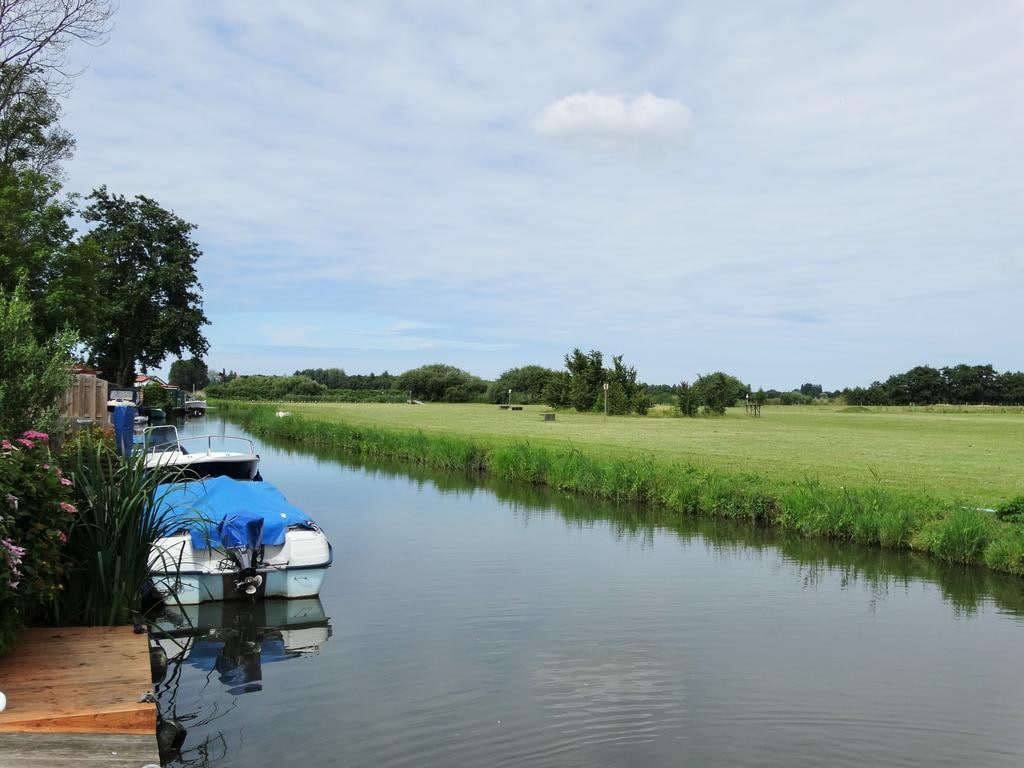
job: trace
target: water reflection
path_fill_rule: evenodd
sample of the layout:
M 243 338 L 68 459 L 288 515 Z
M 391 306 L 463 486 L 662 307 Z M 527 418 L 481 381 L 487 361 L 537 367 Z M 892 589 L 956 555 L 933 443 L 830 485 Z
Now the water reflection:
M 331 636 L 331 626 L 320 600 L 314 599 L 215 602 L 168 608 L 152 629 L 152 637 L 167 659 L 166 672 L 156 686 L 161 720 L 179 722 L 188 731 L 184 743 L 164 756 L 166 762 L 175 765 L 201 766 L 217 764 L 229 752 L 233 743 L 241 744 L 244 728 L 221 727 L 218 723 L 237 711 L 237 703 L 232 697 L 265 692 L 273 696 L 273 690 L 264 691 L 265 666 L 317 654 Z

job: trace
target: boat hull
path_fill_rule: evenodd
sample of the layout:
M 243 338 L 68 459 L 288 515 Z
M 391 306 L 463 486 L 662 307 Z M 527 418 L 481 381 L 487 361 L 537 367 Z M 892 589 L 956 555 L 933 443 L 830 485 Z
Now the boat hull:
M 297 599 L 318 597 L 327 571 L 327 565 L 318 568 L 274 570 L 256 569 L 265 578 L 261 589 L 253 596 L 246 595 L 235 588 L 233 575 L 206 573 L 151 573 L 151 580 L 154 588 L 165 601 L 185 605 L 197 605 L 203 603 L 228 600 L 257 599 Z
M 196 478 L 201 478 L 225 476 L 237 480 L 252 480 L 256 478 L 260 459 L 257 455 L 249 456 L 188 455 L 173 452 L 162 454 L 154 454 L 146 458 L 147 468 L 182 472 Z
M 194 548 L 191 536 L 186 532 L 156 540 L 150 555 L 150 579 L 157 593 L 168 602 L 193 605 L 205 602 L 237 599 L 306 598 L 318 596 L 328 568 L 333 563 L 333 551 L 324 534 L 318 530 L 294 529 L 286 533 L 284 545 L 264 547 L 263 563 L 255 571 L 264 578 L 255 595 L 247 594 L 236 587 L 237 571 L 225 567 L 229 552 L 220 548 Z

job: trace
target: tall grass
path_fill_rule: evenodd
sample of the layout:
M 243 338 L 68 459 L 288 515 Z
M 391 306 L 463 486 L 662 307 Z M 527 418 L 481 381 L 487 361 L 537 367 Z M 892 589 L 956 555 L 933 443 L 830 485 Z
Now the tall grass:
M 159 511 L 158 484 L 170 480 L 165 473 L 147 472 L 142 456 L 119 457 L 106 443 L 86 441 L 75 446 L 65 458 L 65 472 L 72 480 L 79 499 L 78 513 L 68 533 L 68 542 L 65 552 L 71 563 L 65 589 L 54 610 L 53 621 L 60 625 L 114 626 L 128 623 L 143 610 L 143 588 L 148 580 L 148 563 L 152 546 L 169 524 L 170 510 Z
M 446 470 L 469 470 L 511 483 L 545 485 L 564 492 L 645 505 L 665 521 L 681 515 L 708 515 L 776 526 L 805 536 L 839 539 L 870 545 L 927 552 L 947 562 L 976 564 L 1024 576 L 1024 525 L 1005 522 L 951 500 L 942 500 L 876 485 L 856 488 L 829 485 L 816 479 L 767 485 L 762 477 L 680 462 L 659 461 L 649 456 L 614 457 L 590 454 L 572 445 L 553 447 L 536 445 L 522 439 L 483 442 L 466 437 L 408 429 L 356 426 L 337 421 L 328 422 L 296 416 L 278 418 L 271 407 L 239 403 L 219 404 L 251 433 L 307 445 L 340 449 L 356 455 L 394 460 Z

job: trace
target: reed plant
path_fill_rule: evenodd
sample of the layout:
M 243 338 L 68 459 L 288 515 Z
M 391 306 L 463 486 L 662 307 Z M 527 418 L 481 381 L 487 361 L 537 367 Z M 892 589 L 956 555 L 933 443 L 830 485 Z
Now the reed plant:
M 115 626 L 129 623 L 142 613 L 144 589 L 148 581 L 149 561 L 153 543 L 169 528 L 172 511 L 161 508 L 159 484 L 171 480 L 166 473 L 147 472 L 143 456 L 120 457 L 109 443 L 103 440 L 82 440 L 69 447 L 64 459 L 65 471 L 74 483 L 78 510 L 69 530 L 65 555 L 69 562 L 65 588 L 54 607 L 53 622 L 59 625 Z
M 511 437 L 505 440 L 483 439 L 419 430 L 348 424 L 293 415 L 279 419 L 269 406 L 236 403 L 220 403 L 226 414 L 254 434 L 317 447 L 340 449 L 352 454 L 442 469 L 473 472 L 510 483 L 541 485 L 569 493 L 640 505 L 652 510 L 651 523 L 670 521 L 673 517 L 699 515 L 734 519 L 791 530 L 807 537 L 838 539 L 869 545 L 927 552 L 946 562 L 976 564 L 1024 576 L 1024 524 L 1011 514 L 1005 520 L 953 499 L 942 499 L 884 486 L 880 477 L 864 487 L 839 486 L 808 478 L 795 482 L 769 482 L 755 474 L 678 461 L 670 462 L 647 455 L 620 456 L 595 454 L 572 444 L 554 447 Z

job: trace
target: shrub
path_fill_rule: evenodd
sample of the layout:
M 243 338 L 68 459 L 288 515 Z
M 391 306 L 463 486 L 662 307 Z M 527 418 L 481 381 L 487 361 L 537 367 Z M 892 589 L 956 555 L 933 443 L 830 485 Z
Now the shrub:
M 63 549 L 76 507 L 72 505 L 71 482 L 54 463 L 49 447 L 49 436 L 40 432 L 27 431 L 18 439 L 0 441 L 0 654 L 24 623 L 51 606 L 60 589 L 66 565 Z
M 747 393 L 749 388 L 738 379 L 722 372 L 716 372 L 699 376 L 693 385 L 692 390 L 698 401 L 708 413 L 719 415 L 724 414 L 726 408 L 732 406 Z
M 1002 505 L 996 509 L 996 514 L 998 518 L 1004 521 L 1014 523 L 1024 523 L 1024 494 L 1014 498 Z
M 20 287 L 11 296 L 0 290 L 0 434 L 16 434 L 26 429 L 50 429 L 57 415 L 55 403 L 71 384 L 70 365 L 72 361 L 71 350 L 77 342 L 76 336 L 69 332 L 61 333 L 44 341 L 39 340 L 34 322 L 32 305 Z

